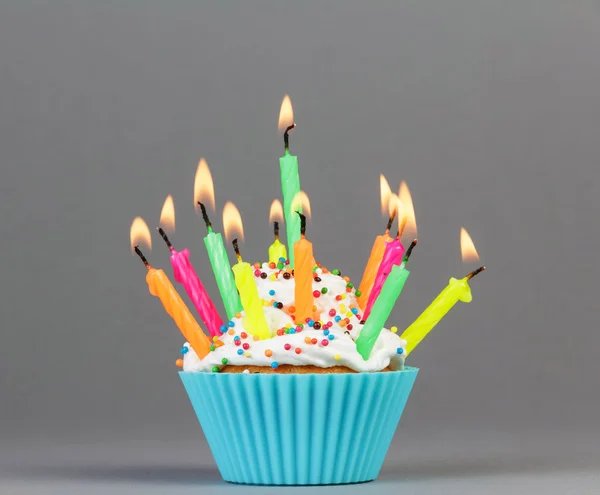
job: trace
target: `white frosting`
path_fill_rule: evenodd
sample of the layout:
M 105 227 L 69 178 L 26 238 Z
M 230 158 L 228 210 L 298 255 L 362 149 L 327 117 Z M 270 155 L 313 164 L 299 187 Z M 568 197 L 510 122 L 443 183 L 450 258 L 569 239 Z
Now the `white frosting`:
M 215 366 L 222 368 L 226 364 L 241 366 L 271 366 L 275 363 L 294 365 L 312 365 L 325 368 L 338 365 L 347 367 L 359 372 L 370 372 L 379 371 L 389 366 L 393 369 L 403 369 L 404 353 L 398 353 L 398 349 L 404 349 L 406 344 L 398 335 L 384 328 L 381 332 L 367 361 L 357 352 L 355 341 L 360 334 L 362 326 L 357 315 L 348 315 L 351 305 L 356 305 L 355 289 L 346 292 L 346 281 L 340 276 L 316 270 L 321 282 L 313 282 L 313 290 L 329 289 L 314 300 L 314 304 L 321 313 L 320 320 L 322 328 L 316 330 L 305 323 L 300 332 L 277 335 L 277 330 L 287 327 L 295 330 L 296 325 L 286 310 L 294 301 L 295 278 L 284 279 L 283 272 L 269 268 L 268 263 L 264 263 L 261 270 L 269 276 L 265 279 L 255 277 L 260 295 L 264 300 L 280 302 L 285 306 L 281 310 L 271 305 L 263 307 L 268 324 L 273 333 L 273 338 L 255 341 L 252 335 L 243 327 L 243 317 L 232 319 L 234 327 L 228 327 L 228 331 L 218 338 L 223 344 L 200 360 L 188 342 L 184 345 L 188 350 L 183 357 L 183 371 L 212 371 Z M 337 315 L 350 319 L 351 330 L 335 321 Z M 324 325 L 329 322 L 333 323 L 326 331 Z M 330 309 L 335 309 L 336 315 L 330 316 Z M 243 349 L 244 344 L 250 345 L 247 350 Z M 310 344 L 305 341 L 308 336 L 311 340 Z M 265 351 L 271 351 L 270 356 L 265 355 Z M 277 279 L 270 279 L 274 273 Z M 239 340 L 240 345 L 236 345 L 235 340 Z M 323 340 L 327 340 L 327 345 L 323 345 Z M 341 295 L 344 299 L 336 300 Z M 273 296 L 269 291 L 275 291 Z M 242 332 L 247 336 L 242 338 Z M 316 338 L 316 344 L 311 343 Z M 237 353 L 241 348 L 242 354 Z

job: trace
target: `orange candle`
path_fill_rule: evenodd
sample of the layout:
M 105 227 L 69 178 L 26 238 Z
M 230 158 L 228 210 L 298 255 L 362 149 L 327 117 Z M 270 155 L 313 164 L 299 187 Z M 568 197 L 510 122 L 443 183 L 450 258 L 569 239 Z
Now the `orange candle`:
M 131 249 L 139 256 L 148 270 L 146 278 L 150 293 L 160 299 L 166 311 L 172 318 L 186 339 L 200 358 L 204 357 L 208 354 L 211 344 L 210 340 L 202 330 L 169 280 L 163 270 L 152 268 L 138 247 L 140 241 L 151 249 L 151 238 L 149 229 L 145 221 L 140 217 L 136 217 L 132 223 L 130 231 Z
M 360 308 L 364 310 L 368 301 L 381 262 L 385 251 L 386 243 L 393 241 L 393 240 L 389 235 L 389 229 L 382 235 L 378 235 L 375 239 L 370 256 L 366 265 L 359 287 L 360 296 L 358 296 L 357 301 Z
M 394 206 L 391 208 L 390 198 L 392 194 L 388 181 L 382 173 L 380 176 L 380 191 L 381 209 L 382 215 L 389 215 L 388 223 L 384 234 L 376 237 L 358 289 L 357 300 L 359 307 L 364 311 L 368 301 L 382 259 L 385 251 L 386 243 L 391 242 L 393 239 L 388 235 L 396 215 L 395 202 L 393 202 Z
M 174 321 L 185 338 L 190 344 L 200 359 L 204 357 L 209 353 L 211 343 L 209 338 L 203 331 L 173 286 L 163 270 L 154 268 L 147 264 L 148 271 L 146 278 L 150 293 L 160 299 L 165 309 Z
M 303 214 L 299 213 L 301 221 L 301 239 L 294 244 L 294 253 L 295 265 L 294 269 L 295 289 L 296 323 L 303 323 L 306 318 L 312 318 L 313 314 L 313 292 L 312 288 L 314 261 L 312 243 L 305 238 L 306 224 L 306 218 Z

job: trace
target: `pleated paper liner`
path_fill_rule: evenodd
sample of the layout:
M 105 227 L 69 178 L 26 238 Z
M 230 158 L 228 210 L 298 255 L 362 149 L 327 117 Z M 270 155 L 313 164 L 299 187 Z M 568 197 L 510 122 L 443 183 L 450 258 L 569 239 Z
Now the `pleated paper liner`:
M 404 371 L 350 374 L 240 374 L 180 372 L 181 378 L 196 413 L 223 479 L 235 483 L 267 485 L 318 485 L 363 482 L 377 478 L 393 436 L 418 372 L 417 368 L 406 367 Z

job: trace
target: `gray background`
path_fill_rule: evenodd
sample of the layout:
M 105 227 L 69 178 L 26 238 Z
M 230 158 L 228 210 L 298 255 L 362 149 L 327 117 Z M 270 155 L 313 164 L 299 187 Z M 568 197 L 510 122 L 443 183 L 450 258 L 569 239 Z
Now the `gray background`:
M 337 2 L 47 1 L 20 0 L 0 3 L 1 310 L 3 318 L 0 345 L 0 469 L 5 493 L 101 493 L 112 491 L 189 493 L 208 486 L 214 493 L 242 491 L 221 483 L 174 366 L 182 338 L 158 302 L 147 293 L 142 264 L 130 254 L 128 231 L 133 216 L 142 215 L 155 227 L 165 195 L 174 194 L 177 211 L 176 246 L 191 248 L 197 269 L 213 296 L 218 297 L 201 239 L 206 230 L 192 209 L 192 182 L 199 157 L 207 157 L 217 189 L 217 225 L 224 201 L 232 199 L 244 213 L 247 258 L 264 257 L 272 236 L 267 218 L 270 201 L 279 194 L 277 115 L 284 92 L 291 95 L 299 127 L 292 137 L 292 150 L 299 155 L 302 185 L 311 197 L 314 217 L 309 230 L 319 260 L 359 280 L 374 236 L 381 232 L 377 178 L 382 171 L 394 186 L 407 179 L 415 202 L 420 242 L 411 261 L 412 276 L 391 320 L 405 328 L 452 277 L 474 268 L 461 264 L 457 237 L 461 224 L 469 230 L 489 271 L 473 281 L 474 302 L 459 304 L 409 360 L 422 369 L 379 482 L 368 490 L 461 491 L 582 492 L 598 488 L 599 347 L 597 274 L 600 158 L 600 7 L 593 1 L 404 0 L 400 2 Z M 170 270 L 166 248 L 155 235 L 151 262 Z

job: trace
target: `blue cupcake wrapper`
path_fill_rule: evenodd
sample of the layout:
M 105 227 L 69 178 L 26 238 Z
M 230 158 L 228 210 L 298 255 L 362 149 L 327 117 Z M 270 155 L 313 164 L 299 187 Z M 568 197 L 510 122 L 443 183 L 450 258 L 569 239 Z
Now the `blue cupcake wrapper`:
M 180 372 L 180 376 L 196 413 L 223 479 L 235 483 L 270 485 L 318 485 L 363 482 L 377 478 L 393 436 L 418 372 L 417 368 L 406 367 L 403 371 L 353 374 L 246 374 Z

